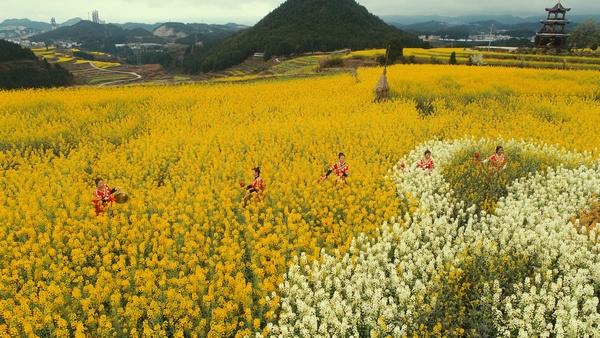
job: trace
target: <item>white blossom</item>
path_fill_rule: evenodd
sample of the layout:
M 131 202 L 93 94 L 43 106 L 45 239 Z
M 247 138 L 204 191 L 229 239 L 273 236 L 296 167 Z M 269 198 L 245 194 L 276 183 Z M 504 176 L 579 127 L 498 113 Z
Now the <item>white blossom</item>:
M 465 258 L 464 252 L 475 252 L 482 257 L 521 257 L 531 262 L 530 275 L 509 285 L 493 279 L 487 282 L 481 300 L 489 311 L 498 334 L 507 337 L 519 336 L 598 337 L 600 325 L 597 293 L 600 288 L 600 248 L 596 241 L 598 231 L 582 232 L 571 224 L 571 218 L 587 206 L 592 196 L 600 194 L 600 163 L 593 163 L 573 169 L 553 168 L 514 181 L 509 188 L 509 194 L 500 200 L 494 214 L 477 214 L 473 206 L 467 206 L 453 191 L 442 175 L 444 167 L 461 151 L 486 144 L 489 140 L 462 139 L 450 142 L 432 141 L 419 146 L 395 166 L 388 176 L 396 181 L 399 196 L 411 196 L 419 201 L 416 211 L 392 218 L 390 223 L 382 224 L 379 238 L 371 239 L 364 235 L 355 236 L 348 254 L 339 259 L 324 252 L 320 261 L 309 265 L 305 256 L 300 256 L 290 268 L 278 292 L 281 297 L 281 311 L 276 322 L 267 325 L 273 336 L 288 337 L 363 336 L 373 331 L 382 335 L 403 336 L 418 331 L 417 323 L 423 304 L 435 305 L 438 300 L 431 296 L 432 290 L 440 290 L 439 272 L 447 265 L 460 266 Z M 585 163 L 588 154 L 573 153 L 547 145 L 537 145 L 521 141 L 502 141 L 506 148 L 517 148 L 532 154 L 553 153 L 565 163 Z M 416 163 L 425 149 L 430 149 L 435 156 L 437 169 L 429 174 L 412 166 L 404 172 L 399 163 Z

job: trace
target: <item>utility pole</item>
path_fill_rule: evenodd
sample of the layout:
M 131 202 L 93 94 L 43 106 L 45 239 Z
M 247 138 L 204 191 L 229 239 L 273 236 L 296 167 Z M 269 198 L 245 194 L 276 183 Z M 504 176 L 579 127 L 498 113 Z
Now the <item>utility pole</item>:
M 494 24 L 492 24 L 490 28 L 490 34 L 489 38 L 488 51 L 492 50 L 491 49 L 492 39 L 493 41 Z

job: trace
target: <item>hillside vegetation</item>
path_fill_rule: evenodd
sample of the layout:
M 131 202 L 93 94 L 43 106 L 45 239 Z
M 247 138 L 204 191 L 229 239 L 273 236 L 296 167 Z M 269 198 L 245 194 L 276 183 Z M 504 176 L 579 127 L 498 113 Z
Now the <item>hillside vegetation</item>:
M 20 60 L 37 60 L 34 54 L 31 50 L 20 47 L 18 44 L 12 43 L 5 40 L 0 40 L 0 62 L 4 62 Z
M 422 45 L 419 39 L 387 24 L 353 0 L 288 0 L 264 18 L 252 28 L 245 30 L 226 40 L 221 44 L 210 51 L 201 61 L 203 71 L 219 70 L 240 63 L 255 52 L 265 52 L 265 59 L 275 55 L 285 55 L 319 51 L 323 52 L 346 48 L 356 49 L 375 48 L 385 47 L 392 40 L 398 40 L 406 46 L 418 46 Z
M 72 77 L 70 73 L 59 65 L 49 63 L 45 60 L 38 60 L 31 50 L 22 48 L 18 45 L 4 40 L 0 40 L 0 89 L 47 87 L 65 86 L 72 83 Z

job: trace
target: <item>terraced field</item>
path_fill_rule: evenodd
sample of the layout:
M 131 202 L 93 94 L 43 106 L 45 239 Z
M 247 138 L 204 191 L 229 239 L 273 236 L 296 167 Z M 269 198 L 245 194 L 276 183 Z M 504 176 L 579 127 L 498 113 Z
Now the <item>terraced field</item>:
M 34 49 L 35 54 L 53 63 L 59 63 L 74 74 L 78 84 L 103 86 L 107 85 L 128 83 L 134 81 L 159 84 L 206 81 L 221 82 L 249 81 L 263 78 L 312 76 L 320 73 L 319 63 L 321 59 L 330 56 L 327 54 L 297 56 L 280 60 L 276 58 L 266 61 L 259 57 L 251 57 L 241 64 L 222 72 L 194 75 L 170 74 L 163 70 L 147 69 L 143 66 L 130 66 L 112 62 L 91 61 L 79 59 L 66 52 L 49 49 Z M 510 52 L 486 51 L 458 48 L 435 48 L 431 49 L 415 48 L 404 48 L 404 56 L 416 63 L 435 64 L 448 64 L 451 54 L 455 51 L 458 64 L 473 64 L 475 58 L 479 58 L 475 62 L 480 65 L 526 68 L 569 69 L 580 70 L 600 70 L 600 57 L 580 56 L 562 56 L 514 53 Z M 355 51 L 343 56 L 344 62 L 343 68 L 355 68 L 372 66 L 378 64 L 375 59 L 385 55 L 385 48 Z M 106 56 L 104 53 L 90 52 L 95 55 Z
M 481 55 L 482 65 L 515 67 L 528 68 L 573 69 L 600 70 L 600 57 L 578 56 L 563 56 L 531 54 L 515 53 L 492 51 L 484 51 L 471 49 L 457 48 L 435 48 L 431 49 L 415 48 L 406 48 L 404 51 L 404 57 L 412 57 L 418 63 L 448 64 L 452 52 L 456 52 L 457 64 L 470 64 L 470 58 L 477 55 Z M 385 55 L 385 49 L 375 49 L 373 50 L 368 50 L 352 52 L 346 58 L 374 58 Z
M 314 73 L 317 69 L 319 65 L 319 60 L 324 56 L 320 55 L 316 55 L 312 56 L 306 56 L 289 59 L 277 64 L 270 69 L 271 73 L 279 75 L 301 75 Z
M 460 64 L 468 64 L 471 56 L 481 55 L 483 64 L 494 66 L 506 66 L 530 68 L 547 68 L 570 69 L 583 69 L 600 70 L 600 57 L 566 56 L 542 55 L 487 51 L 457 48 L 421 49 L 419 48 L 405 49 L 405 56 L 413 56 L 416 60 L 421 61 L 435 63 L 447 63 L 452 52 L 456 52 L 457 62 Z
M 265 61 L 262 58 L 252 57 L 241 64 L 233 67 L 221 73 L 210 74 L 214 81 L 219 82 L 242 81 L 251 80 L 268 77 L 283 77 L 298 76 L 313 75 L 317 73 L 319 61 L 324 55 L 311 55 L 307 56 L 294 57 L 279 61 L 278 59 Z
M 72 52 L 79 51 L 75 48 L 70 51 L 64 51 L 51 48 L 47 49 L 43 49 L 35 49 L 31 50 L 39 57 L 42 57 L 51 63 L 58 63 L 66 69 L 70 71 L 75 77 L 77 84 L 88 85 L 96 85 L 101 86 L 122 83 L 140 79 L 142 77 L 135 73 L 122 70 L 117 68 L 123 65 L 117 62 L 93 61 L 81 59 L 73 56 Z M 90 52 L 91 54 L 99 56 L 107 56 L 107 54 L 99 52 Z

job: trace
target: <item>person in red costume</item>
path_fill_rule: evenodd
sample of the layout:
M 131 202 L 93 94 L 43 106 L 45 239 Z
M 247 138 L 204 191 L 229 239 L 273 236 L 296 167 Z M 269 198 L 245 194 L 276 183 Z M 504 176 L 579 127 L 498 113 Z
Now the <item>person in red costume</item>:
M 497 146 L 496 148 L 496 152 L 485 160 L 482 162 L 485 164 L 489 164 L 489 165 L 492 169 L 499 170 L 497 171 L 502 170 L 506 168 L 508 161 L 507 157 L 505 155 L 504 150 L 502 146 Z
M 94 181 L 96 185 L 93 195 L 94 197 L 92 201 L 95 207 L 95 211 L 97 216 L 101 215 L 109 209 L 115 201 L 114 193 L 119 189 L 116 188 L 111 189 L 105 182 L 101 177 L 96 177 Z
M 430 150 L 426 150 L 422 159 L 418 161 L 417 166 L 417 168 L 419 168 L 428 172 L 434 171 L 435 167 L 435 163 L 433 157 L 432 159 L 432 154 Z
M 253 175 L 253 179 L 252 183 L 247 185 L 242 181 L 240 181 L 240 187 L 245 188 L 246 190 L 246 195 L 244 198 L 244 203 L 247 203 L 254 195 L 259 199 L 261 198 L 263 193 L 266 188 L 265 180 L 261 176 L 261 171 L 260 167 L 256 167 L 252 169 Z
M 325 173 L 319 178 L 318 183 L 325 181 L 332 173 L 335 175 L 337 183 L 346 183 L 346 179 L 349 175 L 349 167 L 345 160 L 345 154 L 340 152 L 338 155 L 338 162 L 329 167 Z

